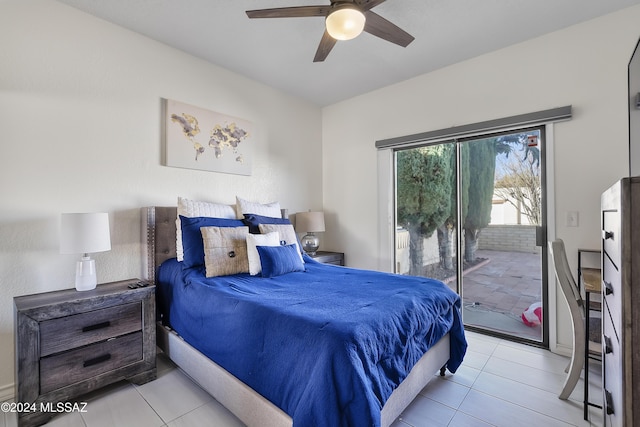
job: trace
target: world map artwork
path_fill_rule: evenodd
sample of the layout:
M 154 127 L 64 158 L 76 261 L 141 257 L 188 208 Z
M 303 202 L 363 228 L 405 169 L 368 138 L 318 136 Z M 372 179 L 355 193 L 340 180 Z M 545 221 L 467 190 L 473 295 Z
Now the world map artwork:
M 250 139 L 251 135 L 249 122 L 174 101 L 167 100 L 167 165 L 198 169 L 250 175 L 250 170 Z M 190 153 L 190 159 L 185 157 L 185 152 L 187 148 Z M 175 140 L 180 134 L 181 143 Z

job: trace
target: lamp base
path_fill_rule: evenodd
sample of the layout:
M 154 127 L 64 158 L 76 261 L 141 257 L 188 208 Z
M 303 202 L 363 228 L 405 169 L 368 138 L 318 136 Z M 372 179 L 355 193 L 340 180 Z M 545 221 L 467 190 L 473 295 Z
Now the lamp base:
M 314 233 L 310 232 L 301 238 L 301 244 L 304 251 L 311 256 L 315 256 L 317 251 L 319 247 L 319 239 Z
M 77 291 L 86 291 L 91 290 L 96 288 L 97 282 L 97 278 L 95 266 L 95 260 L 94 260 L 87 256 L 81 258 L 81 260 L 77 262 L 76 267 L 76 274 L 75 287 Z

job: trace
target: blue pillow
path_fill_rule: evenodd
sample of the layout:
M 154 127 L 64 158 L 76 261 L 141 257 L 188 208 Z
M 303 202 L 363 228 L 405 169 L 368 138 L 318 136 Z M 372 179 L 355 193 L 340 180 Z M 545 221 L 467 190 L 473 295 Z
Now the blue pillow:
M 280 246 L 256 246 L 260 259 L 262 271 L 262 277 L 270 278 L 292 272 L 306 271 L 304 265 L 299 255 L 295 244 Z
M 253 234 L 260 234 L 259 225 L 262 224 L 291 224 L 291 220 L 284 218 L 280 218 L 270 217 L 253 214 L 244 214 L 243 225 L 247 225 L 249 228 L 249 232 Z
M 204 248 L 202 236 L 200 229 L 202 227 L 216 226 L 219 227 L 241 227 L 245 225 L 242 220 L 207 217 L 185 217 L 180 214 L 180 221 L 182 233 L 183 253 L 184 251 L 183 264 L 183 268 L 189 268 L 204 265 Z

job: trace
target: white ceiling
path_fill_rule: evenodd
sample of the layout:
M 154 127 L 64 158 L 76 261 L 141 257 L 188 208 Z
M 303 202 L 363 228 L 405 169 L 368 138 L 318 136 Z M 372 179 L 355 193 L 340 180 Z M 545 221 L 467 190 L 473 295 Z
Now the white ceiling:
M 324 62 L 312 63 L 313 58 L 324 29 L 324 21 L 322 17 L 263 19 L 248 19 L 245 10 L 292 6 L 329 4 L 329 0 L 59 0 L 59 1 L 139 33 L 233 71 L 319 105 L 324 106 L 550 32 L 630 6 L 640 4 L 640 0 L 388 0 L 372 10 L 410 33 L 416 39 L 406 49 L 365 33 L 351 41 L 338 42 Z

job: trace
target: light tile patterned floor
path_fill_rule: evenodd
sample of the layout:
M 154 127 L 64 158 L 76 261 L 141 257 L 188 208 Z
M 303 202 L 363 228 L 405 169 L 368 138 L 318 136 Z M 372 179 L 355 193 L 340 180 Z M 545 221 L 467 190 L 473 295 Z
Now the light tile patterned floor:
M 544 350 L 468 332 L 469 350 L 464 362 L 456 374 L 448 374 L 443 378 L 436 376 L 392 426 L 394 427 L 483 426 L 602 426 L 601 410 L 594 408 L 590 410 L 591 422 L 583 421 L 582 402 L 583 384 L 581 380 L 568 401 L 562 401 L 556 398 L 564 380 L 568 358 L 556 355 Z M 235 417 L 193 382 L 169 361 L 161 356 L 158 360 L 158 379 L 142 386 L 135 386 L 125 382 L 119 383 L 87 396 L 87 413 L 62 414 L 54 418 L 47 426 L 86 427 L 145 427 L 234 427 L 243 425 Z M 590 392 L 596 402 L 601 401 L 600 380 L 600 364 L 591 363 Z M 0 426 L 17 426 L 15 416 L 0 413 Z

